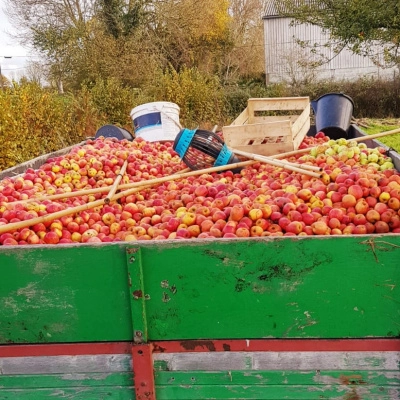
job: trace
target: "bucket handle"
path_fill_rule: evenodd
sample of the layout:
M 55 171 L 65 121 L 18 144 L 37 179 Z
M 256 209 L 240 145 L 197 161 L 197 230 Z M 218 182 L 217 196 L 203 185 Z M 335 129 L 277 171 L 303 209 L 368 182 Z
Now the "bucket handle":
M 311 101 L 310 103 L 314 113 L 315 115 L 317 112 L 317 103 L 319 102 L 315 101 Z
M 155 109 L 161 113 L 161 114 L 165 116 L 170 120 L 176 125 L 177 125 L 179 129 L 182 129 L 182 125 L 178 122 L 174 120 L 174 119 L 169 116 L 171 115 L 169 115 L 161 109 L 157 109 L 155 106 Z

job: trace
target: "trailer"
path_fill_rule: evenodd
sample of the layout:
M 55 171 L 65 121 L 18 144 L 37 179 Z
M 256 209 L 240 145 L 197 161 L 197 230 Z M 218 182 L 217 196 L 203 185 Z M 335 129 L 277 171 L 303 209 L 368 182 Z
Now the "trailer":
M 261 238 L 101 243 L 54 246 L 0 246 L 0 399 L 36 400 L 60 398 L 92 400 L 113 399 L 123 400 L 268 399 L 400 399 L 400 234 L 374 234 L 370 235 L 267 237 Z M 400 155 L 388 149 L 396 167 L 400 168 Z M 357 127 L 351 126 L 351 135 L 362 134 Z M 369 147 L 382 144 L 369 143 Z

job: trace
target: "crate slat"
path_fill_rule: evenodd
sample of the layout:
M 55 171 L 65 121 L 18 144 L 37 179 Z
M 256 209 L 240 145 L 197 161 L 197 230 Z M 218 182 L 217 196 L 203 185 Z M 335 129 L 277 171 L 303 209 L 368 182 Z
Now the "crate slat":
M 296 98 L 286 97 L 284 98 L 252 98 L 248 100 L 248 105 L 236 119 L 228 126 L 222 128 L 223 136 L 226 143 L 230 148 L 266 156 L 296 150 L 299 146 L 306 135 L 310 128 L 310 102 L 309 97 L 298 97 Z M 259 112 L 276 112 L 284 115 L 258 115 Z

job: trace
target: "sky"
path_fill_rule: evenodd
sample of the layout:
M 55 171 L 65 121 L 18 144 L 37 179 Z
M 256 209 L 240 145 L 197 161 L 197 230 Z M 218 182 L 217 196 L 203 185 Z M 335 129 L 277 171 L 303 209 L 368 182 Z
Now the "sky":
M 0 0 L 0 59 L 1 73 L 9 79 L 18 80 L 24 73 L 24 67 L 29 59 L 29 50 L 19 45 L 6 33 L 14 30 L 13 28 L 4 12 L 5 4 L 5 0 Z M 11 56 L 13 58 L 3 58 Z

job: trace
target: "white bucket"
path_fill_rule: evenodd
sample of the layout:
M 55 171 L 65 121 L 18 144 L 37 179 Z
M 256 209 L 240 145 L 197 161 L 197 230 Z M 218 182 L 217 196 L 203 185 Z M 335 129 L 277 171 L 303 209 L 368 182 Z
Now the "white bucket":
M 150 142 L 159 141 L 174 141 L 181 128 L 179 120 L 179 106 L 174 103 L 168 102 L 154 102 L 138 106 L 132 109 L 130 115 L 133 121 L 133 125 L 135 136 Z

